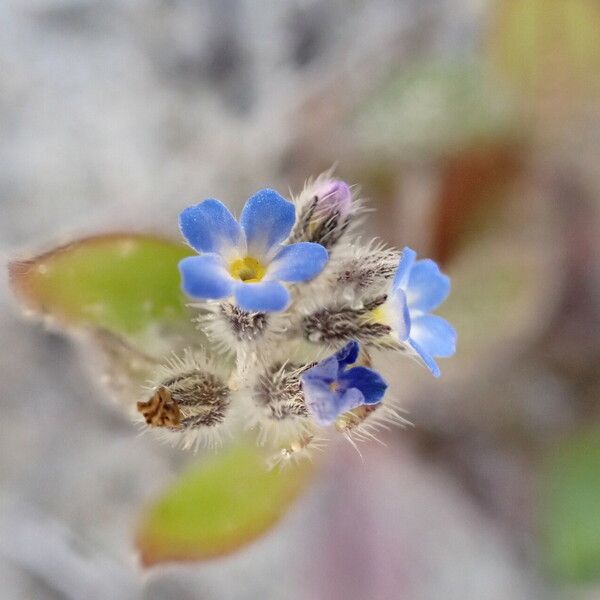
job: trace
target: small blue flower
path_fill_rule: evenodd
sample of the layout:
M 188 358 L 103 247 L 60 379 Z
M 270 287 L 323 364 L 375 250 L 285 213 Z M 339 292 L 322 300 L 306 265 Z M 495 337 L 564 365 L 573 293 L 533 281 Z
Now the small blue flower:
M 322 426 L 330 425 L 341 414 L 365 404 L 375 404 L 381 401 L 387 387 L 387 383 L 377 372 L 363 366 L 347 367 L 356 362 L 359 352 L 359 344 L 355 341 L 351 341 L 334 355 L 329 357 L 303 373 L 301 378 L 306 405 L 314 419 Z
M 389 299 L 384 308 L 388 320 L 399 340 L 407 344 L 423 361 L 435 377 L 439 377 L 441 373 L 434 357 L 450 357 L 456 352 L 456 331 L 445 319 L 428 313 L 440 306 L 449 294 L 451 285 L 448 277 L 441 273 L 436 263 L 431 259 L 416 260 L 416 252 L 407 246 L 403 251 L 401 259 L 395 275 Z
M 286 308 L 290 300 L 288 291 L 280 282 L 302 282 L 312 279 L 322 271 L 328 260 L 327 250 L 317 243 L 302 242 L 285 246 L 281 245 L 290 233 L 295 220 L 295 207 L 273 190 L 263 188 L 248 200 L 242 212 L 239 225 L 224 204 L 214 199 L 208 199 L 183 211 L 180 216 L 180 227 L 183 235 L 188 242 L 201 255 L 184 258 L 179 264 L 183 282 L 183 289 L 190 296 L 202 299 L 223 299 L 233 295 L 238 306 L 246 311 L 280 311 Z

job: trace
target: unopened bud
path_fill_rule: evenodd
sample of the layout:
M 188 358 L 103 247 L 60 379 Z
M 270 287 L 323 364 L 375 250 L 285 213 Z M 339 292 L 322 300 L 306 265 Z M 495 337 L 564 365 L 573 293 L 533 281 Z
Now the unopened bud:
M 251 397 L 255 408 L 252 426 L 258 426 L 258 440 L 259 444 L 271 443 L 288 445 L 294 440 L 302 439 L 306 436 L 312 437 L 311 433 L 311 421 L 305 402 L 300 378 L 300 374 L 314 363 L 306 365 L 301 365 L 286 363 L 276 362 L 263 367 L 255 380 L 252 390 Z
M 220 430 L 228 415 L 231 402 L 231 390 L 216 369 L 211 369 L 209 365 L 192 364 L 193 359 L 191 354 L 182 359 L 175 359 L 172 364 L 165 368 L 165 374 L 158 382 L 150 399 L 145 402 L 138 402 L 137 408 L 149 426 L 172 432 L 195 433 L 191 436 L 185 436 L 182 440 L 183 446 L 192 446 L 197 439 L 204 438 L 207 445 L 217 445 L 220 441 Z
M 265 418 L 278 421 L 296 417 L 307 417 L 308 413 L 305 403 L 299 376 L 302 369 L 289 364 L 283 364 L 279 362 L 269 366 L 259 376 L 253 390 L 253 399 L 256 405 L 263 409 Z
M 350 188 L 346 182 L 338 179 L 326 179 L 317 183 L 313 191 L 314 195 L 317 199 L 315 212 L 323 216 L 338 216 L 340 220 L 345 220 L 351 211 L 352 205 L 352 194 Z
M 314 183 L 307 185 L 298 200 L 298 214 L 295 227 L 289 239 L 290 243 L 305 241 L 318 243 L 329 249 L 336 244 L 349 227 L 356 205 L 353 201 L 352 192 L 346 182 L 321 175 Z
M 342 290 L 342 295 L 345 301 L 351 301 L 376 296 L 386 292 L 396 271 L 400 255 L 399 251 L 384 246 L 375 242 L 354 248 L 336 264 L 335 269 L 332 274 L 336 287 Z
M 302 324 L 303 337 L 310 342 L 331 345 L 335 345 L 352 340 L 356 340 L 364 344 L 379 347 L 385 347 L 392 329 L 387 325 L 375 322 L 371 317 L 371 312 L 385 301 L 385 295 L 365 303 L 363 307 L 356 309 L 346 306 L 331 306 L 314 312 L 304 317 Z

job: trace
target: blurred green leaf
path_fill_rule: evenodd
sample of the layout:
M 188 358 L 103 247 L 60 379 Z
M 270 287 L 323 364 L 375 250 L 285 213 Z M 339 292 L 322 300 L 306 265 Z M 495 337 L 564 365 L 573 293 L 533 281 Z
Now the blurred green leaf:
M 162 562 L 200 560 L 230 553 L 263 534 L 279 521 L 310 479 L 312 464 L 306 462 L 283 469 L 267 470 L 263 449 L 244 441 L 220 452 L 181 476 L 149 509 L 143 517 L 138 533 L 137 542 L 143 563 L 147 566 Z
M 412 156 L 415 152 L 422 153 L 431 159 L 431 153 L 445 153 L 465 146 L 504 138 L 515 133 L 514 114 L 511 97 L 496 86 L 490 86 L 484 77 L 480 65 L 475 62 L 453 62 L 447 61 L 420 64 L 391 75 L 385 82 L 360 109 L 353 124 L 353 133 L 359 136 L 365 146 L 395 156 Z
M 90 327 L 133 338 L 152 328 L 158 329 L 184 322 L 186 318 L 185 301 L 181 291 L 177 265 L 180 259 L 190 254 L 191 250 L 182 244 L 150 235 L 130 234 L 108 234 L 81 239 L 31 259 L 13 262 L 10 266 L 11 283 L 25 306 L 36 314 L 48 317 L 64 325 Z
M 464 360 L 470 362 L 476 361 L 486 347 L 497 352 L 499 342 L 519 334 L 517 326 L 528 319 L 535 279 L 534 265 L 517 255 L 488 249 L 485 260 L 473 259 L 465 254 L 460 256 L 458 261 L 450 270 L 454 290 L 439 313 L 450 320 L 460 333 L 460 344 L 459 351 Z M 485 248 L 478 246 L 485 253 Z
M 585 95 L 599 90 L 600 78 L 600 6 L 596 0 L 497 0 L 492 21 L 493 25 L 489 41 L 491 60 L 494 70 L 510 81 L 522 92 L 546 95 L 550 89 L 553 95 L 570 102 L 581 93 Z
M 543 554 L 547 565 L 553 575 L 563 581 L 578 582 L 600 579 L 600 429 L 575 435 L 561 442 L 547 458 L 544 471 L 542 526 L 543 532 Z

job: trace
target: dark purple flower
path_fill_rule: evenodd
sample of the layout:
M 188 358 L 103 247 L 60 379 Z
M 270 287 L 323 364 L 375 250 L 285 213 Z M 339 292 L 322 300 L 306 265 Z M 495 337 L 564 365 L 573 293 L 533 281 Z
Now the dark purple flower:
M 383 397 L 388 383 L 375 371 L 363 366 L 349 366 L 357 361 L 360 348 L 358 342 L 351 341 L 339 351 L 303 373 L 301 377 L 306 404 L 311 414 L 317 423 L 324 426 L 329 425 L 341 414 L 365 404 L 377 404 Z

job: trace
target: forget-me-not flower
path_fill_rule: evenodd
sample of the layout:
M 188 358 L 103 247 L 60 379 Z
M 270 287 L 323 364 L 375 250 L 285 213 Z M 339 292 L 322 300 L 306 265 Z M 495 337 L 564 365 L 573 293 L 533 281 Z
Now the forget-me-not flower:
M 357 360 L 359 353 L 359 344 L 355 341 L 351 341 L 338 352 L 305 371 L 301 376 L 306 406 L 314 419 L 320 425 L 327 426 L 334 422 L 339 415 L 365 404 L 377 404 L 382 400 L 388 383 L 375 371 L 363 366 L 349 367 Z
M 429 313 L 442 304 L 449 294 L 451 285 L 448 277 L 440 272 L 438 265 L 431 259 L 416 260 L 416 252 L 405 246 L 392 285 L 388 300 L 381 309 L 385 314 L 385 320 L 391 325 L 393 332 L 398 339 L 410 347 L 423 361 L 435 377 L 439 377 L 441 373 L 434 357 L 450 357 L 456 352 L 456 331 L 445 319 Z
M 323 246 L 310 242 L 302 242 L 281 246 L 288 236 L 295 222 L 295 207 L 273 190 L 263 188 L 248 200 L 242 212 L 239 225 L 224 204 L 214 199 L 208 199 L 183 211 L 180 216 L 180 228 L 187 241 L 201 255 L 184 258 L 179 264 L 183 280 L 183 289 L 190 296 L 202 299 L 222 299 L 234 296 L 236 305 L 247 311 L 280 311 L 286 308 L 290 299 L 288 291 L 281 282 L 303 282 L 312 279 L 322 271 L 328 260 L 328 252 Z

